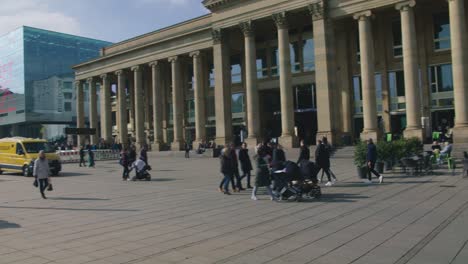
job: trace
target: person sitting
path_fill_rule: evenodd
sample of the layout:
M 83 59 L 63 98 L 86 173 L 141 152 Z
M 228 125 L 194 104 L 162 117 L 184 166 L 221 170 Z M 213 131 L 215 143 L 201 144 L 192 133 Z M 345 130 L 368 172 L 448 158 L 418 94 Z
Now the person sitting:
M 447 141 L 447 143 L 446 141 L 444 147 L 440 152 L 440 154 L 438 159 L 439 165 L 445 158 L 450 157 L 453 147 L 451 143 Z
M 131 172 L 134 168 L 136 172 L 137 179 L 140 178 L 139 175 L 139 173 L 144 171 L 145 170 L 147 165 L 145 161 L 144 161 L 141 156 L 139 159 L 132 163 L 130 171 Z M 127 179 L 130 180 L 130 177 Z
M 434 153 L 438 153 L 436 154 L 440 153 L 441 149 L 441 147 L 438 141 L 434 141 L 432 146 L 431 147 L 431 148 L 433 152 Z

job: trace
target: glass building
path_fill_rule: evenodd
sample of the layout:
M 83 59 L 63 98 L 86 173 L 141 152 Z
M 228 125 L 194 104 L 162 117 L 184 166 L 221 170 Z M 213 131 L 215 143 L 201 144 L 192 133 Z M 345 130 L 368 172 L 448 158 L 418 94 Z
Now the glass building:
M 12 32 L 0 37 L 0 137 L 13 135 L 20 136 L 38 137 L 43 124 L 76 124 L 76 119 L 74 83 L 74 73 L 71 66 L 99 56 L 100 49 L 111 44 L 108 42 L 60 33 L 24 26 Z

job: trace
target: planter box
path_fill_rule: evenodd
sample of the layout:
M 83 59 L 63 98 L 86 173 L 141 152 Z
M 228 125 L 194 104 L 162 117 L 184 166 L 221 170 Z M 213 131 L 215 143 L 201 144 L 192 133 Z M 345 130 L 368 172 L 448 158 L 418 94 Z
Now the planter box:
M 357 167 L 357 172 L 360 179 L 366 179 L 367 177 L 368 168 L 365 166 L 363 167 Z

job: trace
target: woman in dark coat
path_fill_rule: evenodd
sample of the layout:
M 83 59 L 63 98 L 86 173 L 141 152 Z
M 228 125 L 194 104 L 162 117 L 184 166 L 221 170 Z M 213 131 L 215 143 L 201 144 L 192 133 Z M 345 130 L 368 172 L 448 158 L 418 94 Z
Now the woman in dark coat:
M 327 150 L 325 145 L 323 144 L 321 140 L 317 140 L 317 147 L 315 153 L 316 164 L 318 167 L 324 171 L 328 178 L 328 182 L 327 182 L 326 186 L 332 186 L 333 182 L 332 184 L 331 176 L 329 171 L 330 167 L 330 158 L 328 150 Z
M 241 177 L 241 180 L 246 177 L 247 177 L 247 188 L 251 189 L 252 188 L 251 183 L 251 174 L 252 166 L 250 158 L 248 152 L 247 143 L 243 142 L 242 147 L 239 152 L 239 160 L 241 164 L 241 167 L 243 174 Z
M 228 148 L 224 148 L 220 157 L 221 172 L 223 175 L 223 179 L 221 182 L 220 187 L 220 191 L 227 195 L 230 195 L 229 188 L 229 183 L 230 183 L 233 176 L 233 164 L 231 156 L 231 153 Z
M 268 162 L 266 154 L 263 148 L 259 148 L 257 152 L 256 162 L 257 168 L 256 172 L 255 185 L 253 189 L 251 199 L 254 200 L 258 200 L 257 196 L 256 196 L 258 188 L 259 187 L 266 187 L 267 190 L 270 196 L 272 201 L 276 200 L 276 197 L 274 196 L 272 191 L 270 187 L 271 182 L 270 179 L 270 175 Z
M 301 147 L 300 148 L 300 154 L 298 159 L 297 164 L 300 164 L 303 160 L 307 161 L 310 160 L 310 152 L 309 148 L 304 142 L 304 140 L 301 140 L 300 143 Z

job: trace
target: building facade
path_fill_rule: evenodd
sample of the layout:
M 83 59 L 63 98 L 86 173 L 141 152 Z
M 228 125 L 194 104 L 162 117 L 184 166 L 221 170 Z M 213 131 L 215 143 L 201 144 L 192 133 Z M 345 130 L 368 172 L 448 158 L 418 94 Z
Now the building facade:
M 0 38 L 0 137 L 11 136 L 17 136 L 40 137 L 41 128 L 45 125 L 60 124 L 76 125 L 76 110 L 74 82 L 74 73 L 70 66 L 99 56 L 100 48 L 112 44 L 107 42 L 80 37 L 39 29 L 24 26 Z
M 88 82 L 91 87 L 101 84 L 101 136 L 110 141 L 115 136 L 118 141 L 126 144 L 132 136 L 138 144 L 151 143 L 157 149 L 166 144 L 178 150 L 186 140 L 198 142 L 214 139 L 218 144 L 244 139 L 253 144 L 261 140 L 278 137 L 281 144 L 288 148 L 296 145 L 299 138 L 313 143 L 319 137 L 326 136 L 334 143 L 361 138 L 379 138 L 384 133 L 402 134 L 407 137 L 429 138 L 432 130 L 440 126 L 453 128 L 454 141 L 460 143 L 468 142 L 468 65 L 466 0 L 221 0 L 206 0 L 201 3 L 210 10 L 210 14 L 104 48 L 101 57 L 75 66 L 77 91 L 78 127 L 84 124 L 83 85 Z M 89 104 L 98 104 L 94 98 Z

